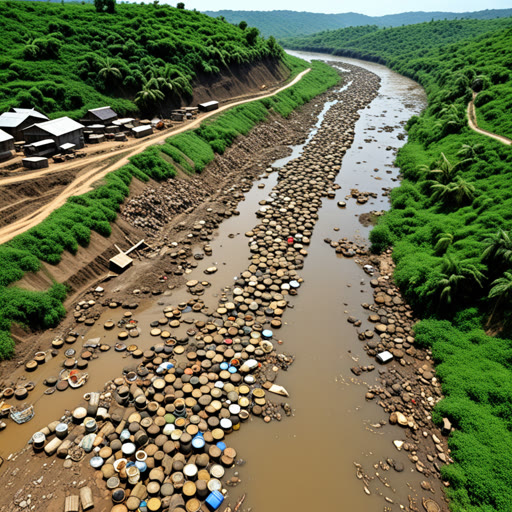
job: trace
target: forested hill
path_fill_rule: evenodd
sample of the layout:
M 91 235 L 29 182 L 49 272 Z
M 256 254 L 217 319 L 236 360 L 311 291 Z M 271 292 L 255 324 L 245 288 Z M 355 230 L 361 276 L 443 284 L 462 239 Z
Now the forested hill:
M 441 477 L 449 483 L 450 510 L 454 512 L 510 512 L 512 500 L 512 261 L 512 147 L 469 129 L 466 115 L 468 103 L 476 93 L 477 121 L 479 126 L 512 139 L 512 28 L 503 28 L 489 32 L 501 25 L 512 27 L 512 19 L 489 21 L 464 21 L 437 22 L 383 30 L 375 29 L 366 35 L 353 29 L 320 35 L 315 44 L 336 53 L 365 57 L 384 62 L 395 70 L 420 82 L 428 93 L 428 108 L 421 116 L 412 118 L 407 125 L 408 141 L 398 154 L 397 161 L 403 177 L 402 184 L 391 192 L 392 209 L 382 217 L 370 236 L 375 252 L 391 246 L 397 265 L 394 276 L 409 302 L 423 320 L 415 326 L 415 345 L 431 347 L 445 397 L 433 411 L 433 419 L 441 425 L 443 416 L 449 418 L 455 428 L 449 439 L 452 463 L 441 468 Z
M 198 12 L 156 4 L 140 5 L 126 4 L 118 5 L 115 13 L 98 13 L 92 4 L 59 4 L 40 2 L 7 1 L 0 4 L 0 112 L 12 107 L 35 107 L 47 113 L 73 115 L 77 117 L 88 108 L 109 104 L 122 114 L 146 108 L 174 94 L 186 94 L 191 91 L 190 85 L 197 73 L 215 73 L 233 63 L 252 63 L 268 57 L 279 57 L 282 51 L 273 38 L 264 41 L 255 28 L 242 29 L 225 21 L 214 19 Z
M 380 28 L 375 25 L 369 26 L 352 27 L 329 31 L 324 31 L 308 36 L 283 39 L 281 41 L 286 48 L 332 53 L 336 55 L 340 55 L 378 61 L 384 63 L 389 63 L 396 57 L 402 59 L 418 56 L 431 49 L 438 48 L 500 29 L 512 26 L 512 18 L 500 18 L 489 20 L 471 20 L 433 21 L 388 29 Z
M 500 9 L 461 13 L 447 12 L 410 12 L 374 17 L 351 12 L 347 13 L 329 14 L 291 11 L 287 10 L 263 11 L 234 11 L 230 10 L 212 11 L 203 11 L 209 15 L 215 17 L 223 16 L 229 22 L 237 24 L 243 20 L 251 26 L 257 27 L 265 37 L 272 35 L 277 38 L 281 38 L 312 34 L 317 32 L 354 26 L 375 25 L 381 27 L 394 27 L 425 22 L 433 20 L 470 19 L 488 19 L 512 16 L 512 9 Z

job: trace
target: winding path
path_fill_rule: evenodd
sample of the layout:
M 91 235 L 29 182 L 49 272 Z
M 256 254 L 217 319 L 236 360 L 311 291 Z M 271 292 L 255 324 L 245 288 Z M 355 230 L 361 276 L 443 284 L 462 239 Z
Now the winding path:
M 273 96 L 297 83 L 306 74 L 312 69 L 308 68 L 297 75 L 294 79 L 284 86 L 272 92 L 255 96 L 250 98 L 225 105 L 214 111 L 206 114 L 195 120 L 183 126 L 169 130 L 159 136 L 144 140 L 127 152 L 126 149 L 96 156 L 89 160 L 88 165 L 94 164 L 92 168 L 78 177 L 50 202 L 27 216 L 0 229 L 0 245 L 40 223 L 55 210 L 64 204 L 70 196 L 79 195 L 91 190 L 94 183 L 109 173 L 129 163 L 129 158 L 139 153 L 150 146 L 165 141 L 168 137 L 196 128 L 207 118 L 238 105 Z M 5 185 L 34 178 L 42 174 L 6 178 L 0 181 L 0 185 Z
M 471 129 L 476 132 L 487 136 L 499 141 L 507 145 L 512 145 L 512 140 L 508 138 L 488 131 L 483 129 L 479 128 L 477 124 L 476 113 L 474 102 L 477 94 L 473 92 L 473 99 L 468 103 L 467 110 L 468 124 Z

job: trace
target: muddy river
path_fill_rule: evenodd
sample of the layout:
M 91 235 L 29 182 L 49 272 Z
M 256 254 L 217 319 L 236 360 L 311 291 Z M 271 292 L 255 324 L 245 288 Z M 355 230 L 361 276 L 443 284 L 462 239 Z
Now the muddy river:
M 376 403 L 365 401 L 366 384 L 376 384 L 378 376 L 377 370 L 354 379 L 350 369 L 355 363 L 363 365 L 375 363 L 365 353 L 353 327 L 347 323 L 348 314 L 363 319 L 368 315 L 359 304 L 372 301 L 370 288 L 364 285 L 370 279 L 355 261 L 337 256 L 324 238 L 365 241 L 371 228 L 359 222 L 359 214 L 387 209 L 389 202 L 382 190 L 398 185 L 398 169 L 394 166 L 395 150 L 404 144 L 404 122 L 424 108 L 426 100 L 424 92 L 418 84 L 380 65 L 356 60 L 299 52 L 289 52 L 302 58 L 336 61 L 340 68 L 346 62 L 366 68 L 381 77 L 381 86 L 378 96 L 363 110 L 355 128 L 355 141 L 345 155 L 336 182 L 341 186 L 334 199 L 324 199 L 301 275 L 304 280 L 300 294 L 291 299 L 292 308 L 285 312 L 283 326 L 277 334 L 283 342 L 281 350 L 296 356 L 295 362 L 287 372 L 280 372 L 278 382 L 289 390 L 294 416 L 267 425 L 255 417 L 228 439 L 247 464 L 235 468 L 243 482 L 232 493 L 247 493 L 244 510 L 268 512 L 323 510 L 400 510 L 400 504 L 408 505 L 408 495 L 416 495 L 421 478 L 403 452 L 398 452 L 391 442 L 404 437 L 398 427 L 372 427 L 388 417 Z M 207 279 L 213 284 L 202 297 L 209 307 L 214 307 L 223 286 L 230 285 L 245 266 L 250 253 L 245 233 L 258 223 L 256 212 L 260 200 L 267 197 L 278 179 L 276 171 L 256 182 L 239 206 L 240 215 L 224 221 L 212 242 L 213 256 L 206 257 L 190 275 L 190 279 L 204 279 L 203 270 L 215 264 L 219 271 Z M 37 386 L 31 397 L 35 401 L 36 417 L 20 428 L 13 425 L 0 434 L 0 455 L 5 457 L 22 446 L 38 428 L 61 416 L 66 408 L 73 408 L 85 392 L 102 389 L 105 381 L 117 375 L 124 366 L 133 366 L 133 361 L 111 350 L 90 364 L 90 378 L 85 387 L 49 396 L 41 395 L 44 386 Z M 155 341 L 148 335 L 150 322 L 161 316 L 162 308 L 191 298 L 187 291 L 174 291 L 155 299 L 154 304 L 136 312 L 142 334 L 135 342 L 142 348 L 150 347 Z M 101 326 L 109 319 L 117 320 L 123 312 L 107 310 L 87 334 L 87 338 L 99 337 L 112 343 L 112 336 Z M 343 210 L 336 203 L 345 199 L 351 188 L 378 193 L 378 197 L 361 206 L 351 199 Z M 28 377 L 37 384 L 60 370 L 62 359 L 58 357 Z M 388 457 L 404 462 L 405 472 L 388 471 L 379 478 L 373 466 Z M 369 484 L 370 495 L 365 493 L 362 482 L 355 477 L 355 462 L 374 477 Z M 290 157 L 274 162 L 274 168 L 299 155 L 303 146 L 296 146 Z M 326 103 L 319 117 L 317 128 L 331 105 Z M 305 144 L 314 143 L 315 127 Z M 351 87 L 349 73 L 344 87 Z

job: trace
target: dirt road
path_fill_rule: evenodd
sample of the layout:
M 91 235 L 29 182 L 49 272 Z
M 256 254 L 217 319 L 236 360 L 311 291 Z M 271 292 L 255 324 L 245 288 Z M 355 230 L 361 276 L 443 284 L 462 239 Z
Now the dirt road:
M 168 130 L 156 137 L 142 141 L 128 150 L 124 149 L 107 155 L 102 154 L 92 158 L 88 161 L 85 171 L 56 197 L 52 201 L 23 218 L 5 227 L 0 230 L 0 245 L 40 223 L 56 209 L 63 205 L 70 196 L 83 194 L 92 188 L 93 184 L 109 173 L 129 163 L 129 158 L 139 153 L 149 146 L 165 141 L 168 137 L 196 128 L 207 118 L 238 105 L 273 96 L 297 83 L 310 69 L 310 67 L 299 74 L 290 82 L 284 86 L 272 92 L 255 96 L 250 98 L 225 105 L 214 111 L 206 114 L 188 124 Z M 20 181 L 20 177 L 11 177 L 0 180 L 0 186 Z M 26 179 L 33 179 L 35 175 L 29 175 Z
M 476 132 L 485 135 L 501 142 L 507 145 L 512 145 L 512 140 L 506 137 L 499 135 L 493 133 L 478 127 L 476 117 L 476 111 L 474 103 L 477 94 L 473 92 L 473 99 L 468 103 L 467 110 L 468 124 L 471 129 Z

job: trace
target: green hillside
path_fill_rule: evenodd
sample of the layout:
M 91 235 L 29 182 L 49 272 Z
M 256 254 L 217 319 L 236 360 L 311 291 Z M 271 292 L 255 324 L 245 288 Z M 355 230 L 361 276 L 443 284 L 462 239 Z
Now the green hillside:
M 267 11 L 235 11 L 231 10 L 209 11 L 203 11 L 213 17 L 222 17 L 231 23 L 237 24 L 244 21 L 260 30 L 264 36 L 272 35 L 277 38 L 282 38 L 313 34 L 321 31 L 332 30 L 354 26 L 375 25 L 379 27 L 395 27 L 435 20 L 470 19 L 488 19 L 512 16 L 512 9 L 499 9 L 473 12 L 456 13 L 452 12 L 410 12 L 381 16 L 369 16 L 352 12 L 333 14 L 329 14 L 283 10 Z
M 282 44 L 287 48 L 324 52 L 392 64 L 394 57 L 403 60 L 423 55 L 424 51 L 443 47 L 467 39 L 471 39 L 483 34 L 512 26 L 511 18 L 499 18 L 490 20 L 473 20 L 435 21 L 387 29 L 372 25 L 353 27 L 331 31 L 324 31 L 308 36 L 282 39 Z
M 397 71 L 420 82 L 427 91 L 429 103 L 425 113 L 408 121 L 409 141 L 399 153 L 397 161 L 403 175 L 402 185 L 391 193 L 392 207 L 371 234 L 374 251 L 391 246 L 397 264 L 395 279 L 416 311 L 424 320 L 416 327 L 416 344 L 431 347 L 446 398 L 435 408 L 434 419 L 439 422 L 443 416 L 449 417 L 456 428 L 448 441 L 455 464 L 442 467 L 442 477 L 450 482 L 447 492 L 451 500 L 451 510 L 459 512 L 510 511 L 512 495 L 512 338 L 512 147 L 471 131 L 467 126 L 466 107 L 474 92 L 479 92 L 476 99 L 478 121 L 497 134 L 512 136 L 512 28 L 483 33 L 496 25 L 512 26 L 512 19 L 506 20 L 438 22 L 386 30 L 366 29 L 339 31 L 338 41 L 331 32 L 313 36 L 303 46 L 310 49 L 316 45 L 334 53 L 363 57 L 384 62 Z
M 6 1 L 0 4 L 0 112 L 8 109 L 12 106 L 37 108 L 56 117 L 63 114 L 78 117 L 89 108 L 107 104 L 123 114 L 151 107 L 160 101 L 172 99 L 177 94 L 186 95 L 191 92 L 191 82 L 198 73 L 216 73 L 231 64 L 256 62 L 266 58 L 279 58 L 282 51 L 273 39 L 263 40 L 256 29 L 243 30 L 228 23 L 197 12 L 174 8 L 168 5 L 117 5 L 116 13 L 98 12 L 92 4 L 54 4 L 43 2 Z

